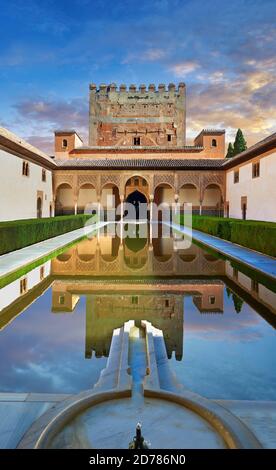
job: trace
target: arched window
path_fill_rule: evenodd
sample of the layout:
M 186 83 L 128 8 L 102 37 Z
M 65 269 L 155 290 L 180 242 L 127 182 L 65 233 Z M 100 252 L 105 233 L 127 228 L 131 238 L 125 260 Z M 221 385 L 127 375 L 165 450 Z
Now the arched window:
M 29 176 L 29 163 L 25 161 L 23 161 L 22 168 L 22 175 L 27 176 Z
M 42 216 L 42 201 L 41 197 L 38 197 L 37 200 L 37 218 L 41 218 Z
M 62 146 L 65 150 L 68 146 L 68 142 L 67 139 L 63 139 L 62 142 Z
M 212 139 L 212 147 L 217 147 L 217 140 L 216 139 Z

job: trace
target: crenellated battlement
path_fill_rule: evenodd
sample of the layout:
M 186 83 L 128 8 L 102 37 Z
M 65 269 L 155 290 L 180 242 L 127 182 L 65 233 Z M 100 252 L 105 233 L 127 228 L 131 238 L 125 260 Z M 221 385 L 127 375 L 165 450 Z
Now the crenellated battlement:
M 99 85 L 90 83 L 90 113 L 89 144 L 99 146 L 131 146 L 135 145 L 148 146 L 169 146 L 173 147 L 185 145 L 185 95 L 186 87 L 182 82 L 177 85 L 170 83 L 166 85 L 161 83 L 157 85 L 151 83 L 147 86 L 143 84 L 138 85 L 132 84 L 128 85 L 112 83 L 108 85 L 103 83 Z
M 169 94 L 173 93 L 184 94 L 186 86 L 184 82 L 180 82 L 177 86 L 173 83 L 169 83 L 167 86 L 164 84 L 160 84 L 157 86 L 154 84 L 149 84 L 147 87 L 145 84 L 141 84 L 138 86 L 134 84 L 130 84 L 128 87 L 126 84 L 122 84 L 118 85 L 114 83 L 108 84 L 101 84 L 98 86 L 92 82 L 89 86 L 90 91 L 98 94 L 106 94 L 106 95 L 114 93 L 121 94 L 121 93 L 134 94 L 139 94 L 144 95 L 148 93 L 162 94 L 166 93 Z

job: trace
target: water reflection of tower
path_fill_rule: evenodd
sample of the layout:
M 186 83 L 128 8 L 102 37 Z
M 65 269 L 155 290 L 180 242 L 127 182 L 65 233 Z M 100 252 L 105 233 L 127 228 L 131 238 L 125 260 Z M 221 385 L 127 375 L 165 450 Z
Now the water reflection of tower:
M 122 326 L 127 320 L 133 319 L 138 326 L 142 320 L 149 320 L 154 326 L 163 331 L 164 338 L 168 357 L 172 356 L 173 350 L 177 360 L 181 360 L 183 353 L 183 295 L 179 294 L 163 292 L 157 294 L 149 292 L 145 294 L 134 291 L 125 293 L 87 295 L 86 312 L 86 339 L 85 354 L 86 358 L 90 358 L 93 350 L 96 357 L 108 356 L 113 332 L 113 330 Z

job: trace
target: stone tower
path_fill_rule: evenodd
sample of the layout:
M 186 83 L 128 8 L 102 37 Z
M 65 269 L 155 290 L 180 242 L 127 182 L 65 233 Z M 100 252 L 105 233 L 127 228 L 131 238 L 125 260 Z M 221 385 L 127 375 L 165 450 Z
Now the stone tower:
M 98 89 L 95 84 L 90 84 L 89 125 L 89 146 L 148 146 L 180 147 L 185 145 L 186 120 L 185 83 L 179 83 L 178 88 L 173 84 L 169 84 L 167 90 L 165 85 L 159 83 L 158 90 L 152 83 L 147 89 L 145 85 L 140 85 L 138 90 L 135 85 L 130 85 L 128 89 L 125 85 L 120 85 L 119 90 L 115 84 L 107 85 L 101 84 Z

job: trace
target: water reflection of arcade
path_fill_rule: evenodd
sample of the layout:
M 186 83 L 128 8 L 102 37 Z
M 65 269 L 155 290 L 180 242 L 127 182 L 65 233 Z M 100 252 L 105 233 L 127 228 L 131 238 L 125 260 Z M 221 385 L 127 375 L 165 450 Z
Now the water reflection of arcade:
M 225 264 L 224 260 L 216 258 L 210 254 L 202 251 L 198 246 L 194 245 L 187 249 L 178 248 L 174 243 L 173 238 L 153 239 L 152 245 L 150 245 L 148 239 L 143 238 L 139 239 L 126 239 L 120 245 L 120 239 L 108 236 L 98 238 L 94 238 L 90 240 L 85 240 L 57 257 L 52 263 L 52 274 L 57 276 L 62 275 L 88 276 L 104 276 L 110 273 L 117 276 L 130 276 L 158 275 L 162 276 L 179 275 L 191 275 L 195 276 L 210 275 L 224 275 L 225 271 Z

